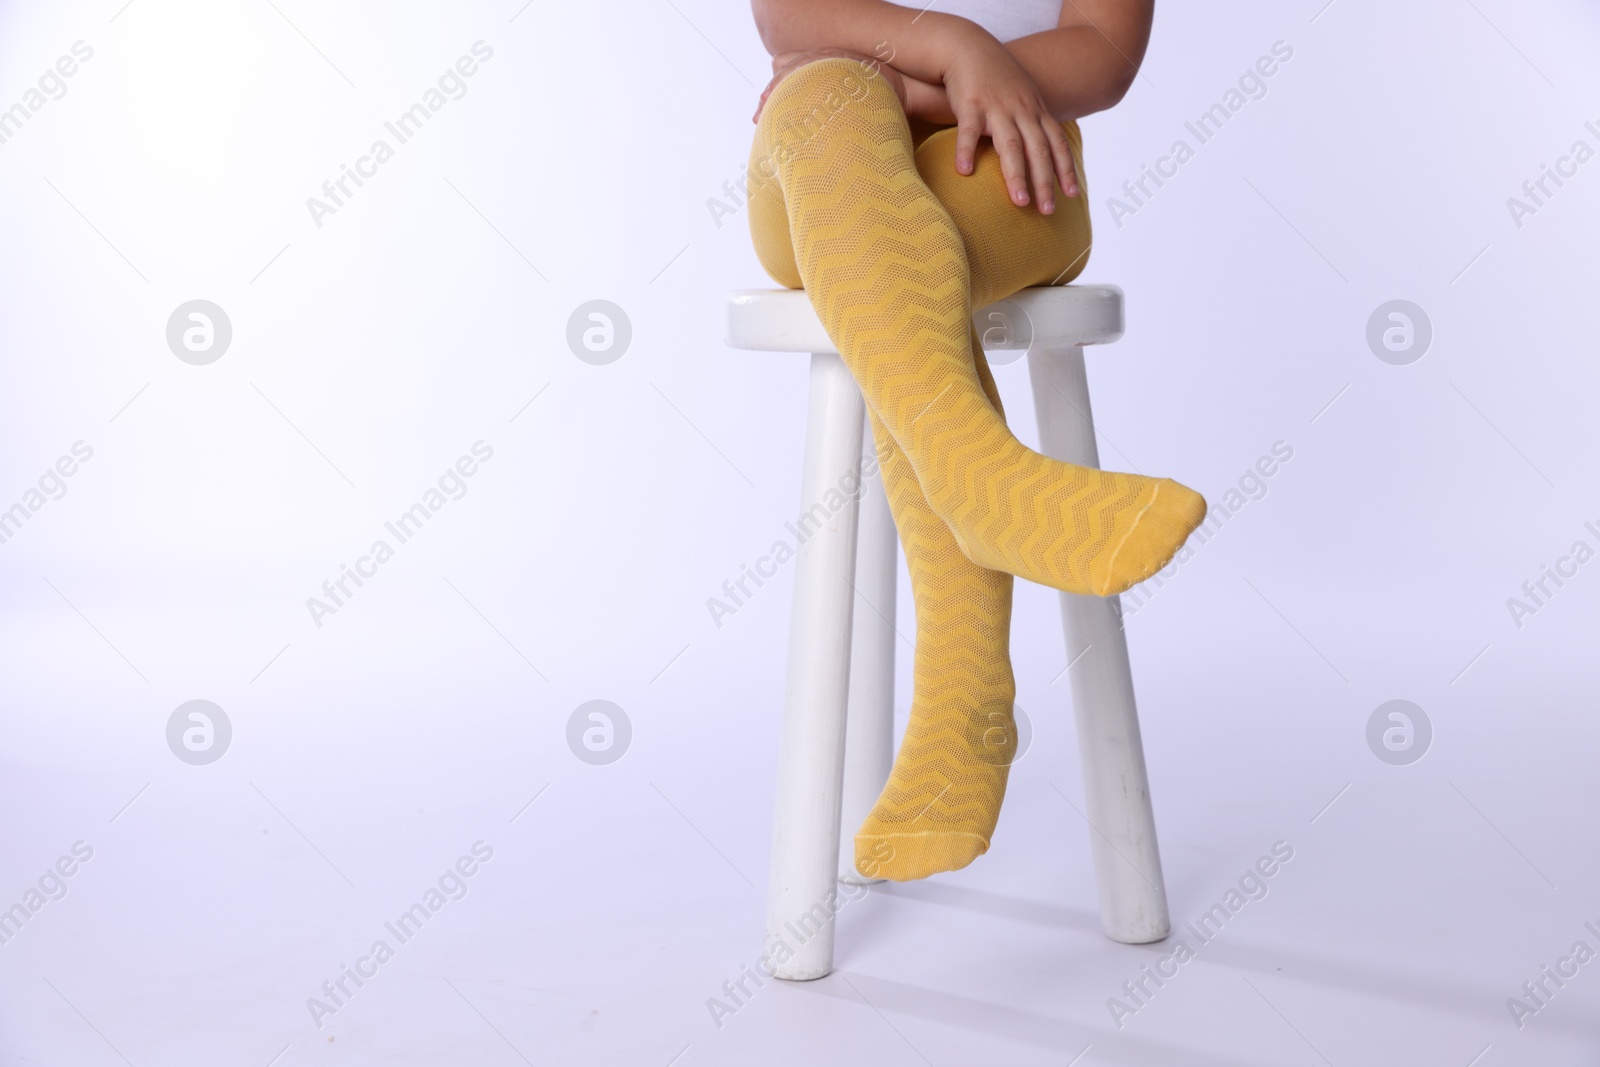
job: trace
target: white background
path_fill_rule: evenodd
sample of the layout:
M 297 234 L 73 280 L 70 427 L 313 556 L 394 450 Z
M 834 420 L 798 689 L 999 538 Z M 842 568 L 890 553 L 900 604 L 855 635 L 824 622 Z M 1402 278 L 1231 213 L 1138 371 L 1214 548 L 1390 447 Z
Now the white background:
M 1082 123 L 1097 246 L 1082 280 L 1125 288 L 1129 332 L 1089 358 L 1104 463 L 1179 478 L 1216 500 L 1280 440 L 1295 457 L 1128 622 L 1174 920 L 1193 920 L 1280 839 L 1296 856 L 1168 988 L 1116 1028 L 1106 1000 L 1171 947 L 1114 945 L 1100 935 L 1054 594 L 1019 584 L 1013 639 L 1020 697 L 1035 726 L 990 854 L 960 873 L 873 891 L 841 914 L 837 973 L 809 985 L 768 984 L 718 1028 L 706 1003 L 759 955 L 790 572 L 716 627 L 705 602 L 770 546 L 796 512 L 806 361 L 722 346 L 722 293 L 765 284 L 740 210 L 716 224 L 706 202 L 742 172 L 767 61 L 745 7 L 698 0 L 428 4 L 98 2 L 0 5 L 0 107 L 9 107 L 80 39 L 95 53 L 0 151 L 0 508 L 10 507 L 79 439 L 94 455 L 0 550 L 1 908 L 81 839 L 95 854 L 0 952 L 0 1063 L 578 1063 L 1191 1064 L 1592 1064 L 1600 1045 L 1600 962 L 1591 963 L 1519 1030 L 1505 1001 L 1600 922 L 1596 688 L 1600 563 L 1591 563 L 1518 628 L 1506 602 L 1600 520 L 1593 283 L 1600 161 L 1592 161 L 1518 228 L 1505 202 L 1600 123 L 1600 13 L 1580 0 L 1163 4 L 1144 72 L 1122 106 Z M 305 1005 L 479 839 L 495 852 L 453 901 L 319 1029 Z M 305 602 L 481 439 L 494 458 L 337 613 L 314 625 Z M 494 57 L 320 229 L 305 204 L 480 39 Z M 1108 202 L 1280 40 L 1294 56 L 1137 214 L 1115 225 Z M 1436 734 L 1420 763 L 1389 767 L 1367 750 L 1367 716 L 1394 697 L 1423 706 Z M 626 709 L 632 747 L 609 767 L 580 763 L 564 740 L 573 708 L 600 697 Z M 1397 297 L 1426 309 L 1433 346 L 1409 367 L 1381 363 L 1364 339 L 1371 311 Z M 225 708 L 234 738 L 220 762 L 190 767 L 166 747 L 167 717 L 197 697 Z M 164 340 L 172 310 L 197 297 L 227 310 L 234 341 L 210 366 L 180 362 Z M 592 298 L 622 306 L 634 338 L 617 363 L 589 366 L 566 347 L 567 317 Z M 1023 362 L 997 371 L 1020 435 L 1035 440 Z M 900 713 L 909 702 L 909 643 L 901 642 Z

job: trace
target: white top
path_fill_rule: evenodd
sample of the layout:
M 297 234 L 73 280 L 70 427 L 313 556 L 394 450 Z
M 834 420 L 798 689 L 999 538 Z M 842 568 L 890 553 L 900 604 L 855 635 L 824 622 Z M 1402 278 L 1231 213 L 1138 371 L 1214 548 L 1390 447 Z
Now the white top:
M 929 9 L 966 18 L 986 29 L 1002 42 L 1058 27 L 1062 9 L 1062 0 L 936 0 Z

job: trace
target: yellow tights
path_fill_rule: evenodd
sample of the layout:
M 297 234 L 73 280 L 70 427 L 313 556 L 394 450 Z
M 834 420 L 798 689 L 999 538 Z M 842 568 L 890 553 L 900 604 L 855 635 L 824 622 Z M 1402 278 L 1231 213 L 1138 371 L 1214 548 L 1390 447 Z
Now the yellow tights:
M 1058 194 L 1053 215 L 1014 205 L 1007 196 L 997 154 L 984 142 L 970 177 L 954 171 L 954 128 L 911 127 L 889 83 L 858 61 L 829 57 L 795 69 L 769 96 L 757 128 L 750 163 L 749 221 L 758 258 L 774 281 L 806 292 L 865 397 L 885 485 L 907 559 L 916 609 L 915 687 L 909 724 L 886 789 L 855 838 L 857 868 L 867 875 L 905 881 L 965 866 L 989 847 L 1016 742 L 1012 716 L 1014 688 L 1008 650 L 1013 575 L 1076 593 L 1111 596 L 1164 566 L 1205 514 L 1204 499 L 1179 483 L 1061 463 L 1026 448 L 1007 429 L 991 373 L 971 325 L 973 311 L 1029 286 L 1063 284 L 1081 272 L 1091 246 L 1086 191 L 1074 200 Z M 1081 138 L 1075 122 L 1062 124 L 1081 164 Z

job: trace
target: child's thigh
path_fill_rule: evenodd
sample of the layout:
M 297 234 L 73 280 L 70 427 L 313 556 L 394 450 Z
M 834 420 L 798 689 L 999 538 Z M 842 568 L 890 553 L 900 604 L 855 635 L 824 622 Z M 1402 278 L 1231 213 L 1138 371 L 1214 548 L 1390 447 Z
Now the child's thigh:
M 803 288 L 795 256 L 786 205 L 777 180 L 769 174 L 772 162 L 761 153 L 761 140 L 758 135 L 753 145 L 747 172 L 747 209 L 752 242 L 759 261 L 768 275 L 779 284 L 792 289 Z
M 1075 122 L 1062 124 L 1079 170 L 1080 196 L 1068 199 L 1057 185 L 1056 211 L 1043 216 L 1033 203 L 1020 208 L 1009 199 L 997 152 L 987 138 L 979 143 L 973 174 L 962 176 L 954 167 L 956 128 L 948 127 L 929 135 L 916 149 L 916 161 L 920 175 L 948 210 L 963 238 L 972 271 L 975 307 L 982 307 L 1026 287 L 1068 283 L 1083 270 L 1092 243 L 1086 189 L 1081 167 L 1081 143 Z

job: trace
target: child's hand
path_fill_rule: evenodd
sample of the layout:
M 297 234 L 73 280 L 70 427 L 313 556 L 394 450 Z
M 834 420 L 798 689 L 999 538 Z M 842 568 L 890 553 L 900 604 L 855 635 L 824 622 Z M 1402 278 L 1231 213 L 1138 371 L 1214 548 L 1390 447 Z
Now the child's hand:
M 1051 113 L 1035 83 L 1007 49 L 987 33 L 980 32 L 963 39 L 948 64 L 942 81 L 958 128 L 955 160 L 958 172 L 971 175 L 979 137 L 989 135 L 1000 157 L 1001 167 L 1012 201 L 1020 206 L 1029 204 L 1028 186 L 1030 177 L 1040 211 L 1046 215 L 1054 211 L 1054 188 L 1057 177 L 1067 196 L 1074 197 L 1079 191 L 1071 153 L 1060 122 Z
M 896 93 L 903 108 L 908 104 L 907 88 L 900 72 L 872 57 L 844 49 L 829 48 L 781 53 L 773 57 L 773 76 L 762 93 L 752 121 L 757 122 L 768 98 L 779 83 L 796 68 L 808 62 L 833 57 L 852 59 L 864 65 L 863 76 L 870 76 L 875 72 L 885 77 Z

